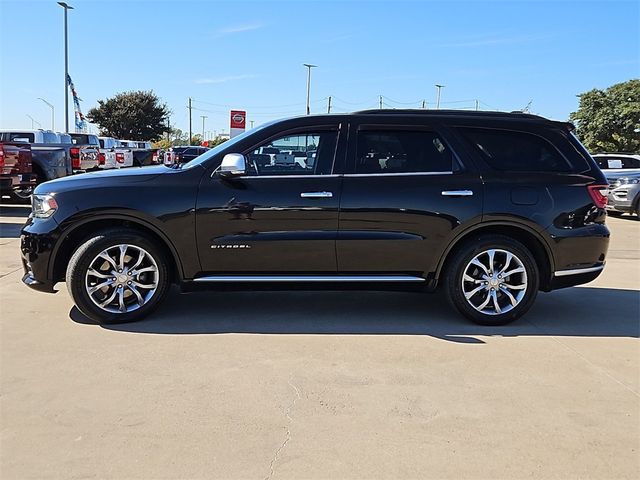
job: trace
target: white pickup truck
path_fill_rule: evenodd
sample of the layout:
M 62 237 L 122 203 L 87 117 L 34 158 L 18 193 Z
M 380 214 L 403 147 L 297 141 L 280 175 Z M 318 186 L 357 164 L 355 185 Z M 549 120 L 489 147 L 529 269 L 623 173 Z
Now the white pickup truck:
M 132 150 L 122 145 L 120 141 L 111 137 L 99 137 L 100 149 L 100 154 L 98 163 L 98 167 L 102 169 L 123 168 L 133 166 L 133 154 Z

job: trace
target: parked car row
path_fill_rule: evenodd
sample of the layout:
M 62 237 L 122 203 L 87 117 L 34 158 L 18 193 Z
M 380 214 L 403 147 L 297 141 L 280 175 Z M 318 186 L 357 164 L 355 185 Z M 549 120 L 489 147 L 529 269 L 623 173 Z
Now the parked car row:
M 635 214 L 637 219 L 640 219 L 640 155 L 636 154 L 620 153 L 603 153 L 593 155 L 594 160 L 605 174 L 609 185 L 607 211 L 609 215 L 618 216 L 626 213 L 631 214 Z
M 0 194 L 7 194 L 15 200 L 26 201 L 37 184 L 65 176 L 101 169 L 108 169 L 152 165 L 157 157 L 150 143 L 116 139 L 111 137 L 99 137 L 93 134 L 77 133 L 69 134 L 40 129 L 38 130 L 0 130 Z

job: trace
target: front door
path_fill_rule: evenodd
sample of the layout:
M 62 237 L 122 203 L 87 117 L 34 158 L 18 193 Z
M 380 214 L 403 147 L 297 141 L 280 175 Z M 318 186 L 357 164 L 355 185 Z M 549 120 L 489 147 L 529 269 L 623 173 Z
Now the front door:
M 220 274 L 231 273 L 281 274 L 301 272 L 335 273 L 337 269 L 335 247 L 337 232 L 341 177 L 331 174 L 340 130 L 335 126 L 276 135 L 243 152 L 247 165 L 246 175 L 226 180 L 216 175 L 203 178 L 198 197 L 196 223 L 198 248 L 203 272 Z
M 352 123 L 348 153 L 349 172 L 344 175 L 340 212 L 337 248 L 338 268 L 341 273 L 401 273 L 425 275 L 434 270 L 445 246 L 458 229 L 481 219 L 483 190 L 480 175 L 464 165 L 453 151 L 450 142 L 438 129 L 423 124 L 405 125 L 372 122 L 365 124 Z

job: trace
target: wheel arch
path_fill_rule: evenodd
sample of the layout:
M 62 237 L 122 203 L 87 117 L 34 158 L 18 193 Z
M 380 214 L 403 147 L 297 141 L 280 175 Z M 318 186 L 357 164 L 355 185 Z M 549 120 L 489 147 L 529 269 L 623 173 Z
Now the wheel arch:
M 540 290 L 549 292 L 553 271 L 554 273 L 555 262 L 552 250 L 549 244 L 539 232 L 524 224 L 511 221 L 493 221 L 477 224 L 462 232 L 451 241 L 441 256 L 435 275 L 436 280 L 438 284 L 455 252 L 467 242 L 479 235 L 490 234 L 500 234 L 513 238 L 521 243 L 530 250 L 536 261 L 540 274 Z
M 54 282 L 63 281 L 67 265 L 69 260 L 79 245 L 93 234 L 101 230 L 114 227 L 121 227 L 134 229 L 146 234 L 157 241 L 159 245 L 166 255 L 168 261 L 171 281 L 178 282 L 184 278 L 184 272 L 181 260 L 173 244 L 162 231 L 152 224 L 140 218 L 129 215 L 112 213 L 98 216 L 93 215 L 76 223 L 67 231 L 63 233 L 53 249 L 52 260 L 49 265 L 49 276 Z

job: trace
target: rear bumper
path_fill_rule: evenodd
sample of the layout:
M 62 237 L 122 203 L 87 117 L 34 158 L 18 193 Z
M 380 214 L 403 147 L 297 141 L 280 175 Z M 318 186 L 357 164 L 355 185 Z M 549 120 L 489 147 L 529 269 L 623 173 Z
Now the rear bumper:
M 554 269 L 549 282 L 549 290 L 568 287 L 587 283 L 598 277 L 604 268 L 610 237 L 610 232 L 605 224 L 593 224 L 573 229 L 562 229 L 553 227 L 548 230 L 553 242 L 552 248 L 554 259 Z
M 571 269 L 556 271 L 551 282 L 551 288 L 552 290 L 574 286 L 584 284 L 595 280 L 602 272 L 605 266 L 605 262 L 599 264 Z
M 16 188 L 23 188 L 31 186 L 35 186 L 36 181 L 34 176 L 31 172 L 26 174 L 6 174 L 0 175 L 0 191 L 10 191 Z

